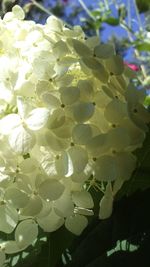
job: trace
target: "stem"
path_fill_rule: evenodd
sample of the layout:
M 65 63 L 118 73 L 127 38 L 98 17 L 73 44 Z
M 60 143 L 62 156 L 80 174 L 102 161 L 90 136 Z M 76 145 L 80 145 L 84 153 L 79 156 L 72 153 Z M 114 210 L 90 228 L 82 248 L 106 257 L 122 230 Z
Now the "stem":
M 107 0 L 104 0 L 104 4 L 107 11 L 109 10 L 109 4 Z
M 95 21 L 96 21 L 95 17 L 92 15 L 91 11 L 90 11 L 82 0 L 78 0 L 80 4 L 85 11 L 89 16 L 89 17 Z
M 137 18 L 139 26 L 139 30 L 142 31 L 143 29 L 143 27 L 139 13 L 139 11 L 135 0 L 133 0 L 134 5 Z M 129 1 L 130 1 L 131 0 L 129 0 Z
M 34 0 L 30 0 L 34 6 L 35 6 L 42 11 L 49 15 L 53 15 L 52 12 L 48 11 L 45 7 L 38 3 Z
M 141 70 L 143 77 L 143 79 L 146 79 L 147 77 L 146 69 L 144 65 L 142 63 L 141 65 L 140 68 L 141 66 Z M 130 43 L 134 42 L 134 40 L 130 32 L 128 30 L 127 32 L 128 36 L 130 41 L 132 42 Z M 135 48 L 134 47 L 134 52 L 136 57 L 139 58 L 140 56 L 140 55 L 139 51 Z
M 96 22 L 96 18 L 93 16 L 91 12 L 82 0 L 78 0 L 78 1 L 84 10 L 93 21 Z M 99 38 L 99 29 L 95 29 L 96 33 L 96 34 Z
M 127 7 L 128 13 L 127 11 L 128 19 L 128 27 L 131 28 L 131 5 L 130 0 L 128 0 Z

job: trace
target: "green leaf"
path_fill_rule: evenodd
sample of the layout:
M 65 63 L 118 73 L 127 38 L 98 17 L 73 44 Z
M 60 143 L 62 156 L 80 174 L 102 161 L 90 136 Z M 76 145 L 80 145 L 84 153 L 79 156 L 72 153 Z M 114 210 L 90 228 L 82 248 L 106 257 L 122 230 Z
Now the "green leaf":
M 63 226 L 58 230 L 50 234 L 49 245 L 49 267 L 55 267 L 58 262 L 61 259 L 61 255 L 65 252 L 66 249 L 70 247 L 73 241 L 76 237 L 75 235 L 74 235 L 70 232 Z
M 150 8 L 150 0 L 136 0 L 136 3 L 140 13 L 142 13 L 148 11 Z
M 119 19 L 114 17 L 110 17 L 106 18 L 102 18 L 102 22 L 104 22 L 110 25 L 114 26 L 118 26 L 119 24 Z
M 140 51 L 148 51 L 146 52 L 150 51 L 150 43 L 146 42 L 136 45 L 136 48 Z

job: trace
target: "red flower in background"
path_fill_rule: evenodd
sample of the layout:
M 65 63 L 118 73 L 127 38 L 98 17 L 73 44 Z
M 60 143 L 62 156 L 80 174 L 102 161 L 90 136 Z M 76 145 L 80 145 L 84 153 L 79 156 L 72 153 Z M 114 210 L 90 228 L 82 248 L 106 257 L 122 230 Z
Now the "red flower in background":
M 124 62 L 125 66 L 126 65 L 134 71 L 139 71 L 140 69 L 140 67 L 134 64 L 131 64 L 127 62 Z

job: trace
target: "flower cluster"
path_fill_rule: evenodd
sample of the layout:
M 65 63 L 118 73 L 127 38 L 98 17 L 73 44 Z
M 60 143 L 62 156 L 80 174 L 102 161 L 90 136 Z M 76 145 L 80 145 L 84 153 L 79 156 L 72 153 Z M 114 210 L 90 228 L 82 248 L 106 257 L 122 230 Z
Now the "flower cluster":
M 97 37 L 86 38 L 81 28 L 77 26 L 70 29 L 60 20 L 53 16 L 49 17 L 45 26 L 36 24 L 32 21 L 24 21 L 24 11 L 16 5 L 0 22 L 0 171 L 0 231 L 10 235 L 14 234 L 14 238 L 1 243 L 0 254 L 0 267 L 5 260 L 5 254 L 15 253 L 28 247 L 38 236 L 38 226 L 47 232 L 55 231 L 64 224 L 67 229 L 75 234 L 79 235 L 87 225 L 88 221 L 87 216 L 93 215 L 92 209 L 94 205 L 92 197 L 89 191 L 90 186 L 98 184 L 104 195 L 100 202 L 100 218 L 106 218 L 111 214 L 113 201 L 115 195 L 125 181 L 130 178 L 136 164 L 136 159 L 132 153 L 136 148 L 141 147 L 147 128 L 146 124 L 149 120 L 149 114 L 142 104 L 145 94 L 141 91 L 136 90 L 130 83 L 130 78 L 134 77 L 132 70 L 125 65 L 121 57 L 115 54 L 114 48 L 109 44 L 100 44 Z

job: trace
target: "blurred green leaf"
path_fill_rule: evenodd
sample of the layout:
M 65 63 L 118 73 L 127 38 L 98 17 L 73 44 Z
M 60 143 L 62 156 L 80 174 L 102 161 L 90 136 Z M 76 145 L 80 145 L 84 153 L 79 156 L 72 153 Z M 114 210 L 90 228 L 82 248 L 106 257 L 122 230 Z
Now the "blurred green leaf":
M 104 22 L 110 25 L 114 26 L 118 26 L 119 24 L 119 19 L 114 17 L 110 17 L 106 18 L 102 18 L 102 22 Z
M 136 48 L 140 51 L 150 51 L 150 43 L 146 42 L 142 42 L 144 43 L 138 44 L 137 43 Z
M 49 245 L 49 261 L 50 265 L 47 267 L 53 267 L 57 266 L 58 260 L 62 259 L 61 258 L 61 256 L 65 251 L 71 245 L 73 241 L 76 237 L 75 235 L 70 232 L 63 226 L 58 230 L 50 234 Z
M 150 0 L 136 0 L 137 6 L 139 10 L 140 14 L 141 13 L 148 11 L 150 8 Z

